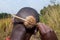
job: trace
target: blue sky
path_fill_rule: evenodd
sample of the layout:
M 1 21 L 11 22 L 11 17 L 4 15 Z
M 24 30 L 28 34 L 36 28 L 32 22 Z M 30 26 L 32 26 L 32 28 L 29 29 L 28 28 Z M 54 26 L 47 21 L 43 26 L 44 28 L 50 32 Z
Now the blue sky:
M 22 8 L 25 7 L 31 7 L 35 9 L 39 12 L 44 6 L 48 6 L 50 3 L 51 5 L 50 0 L 0 0 L 0 12 L 5 12 L 15 14 Z M 60 0 L 57 0 L 57 2 L 60 2 Z

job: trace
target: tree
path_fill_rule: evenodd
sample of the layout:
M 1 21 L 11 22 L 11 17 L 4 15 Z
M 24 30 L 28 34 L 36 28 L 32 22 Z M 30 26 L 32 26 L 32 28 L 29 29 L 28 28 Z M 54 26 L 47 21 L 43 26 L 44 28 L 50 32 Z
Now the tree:
M 5 13 L 0 13 L 0 19 L 5 18 L 11 17 L 11 14 Z
M 51 3 L 54 4 L 56 3 L 56 0 L 50 0 Z

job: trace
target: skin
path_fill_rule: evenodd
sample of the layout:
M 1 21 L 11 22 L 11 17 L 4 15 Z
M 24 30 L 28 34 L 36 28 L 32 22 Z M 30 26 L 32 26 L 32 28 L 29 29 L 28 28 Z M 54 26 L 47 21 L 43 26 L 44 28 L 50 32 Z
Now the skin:
M 21 24 L 18 24 L 14 25 L 11 35 L 10 40 L 24 40 L 24 39 L 26 32 L 26 31 L 23 25 Z
M 23 24 L 15 24 L 12 31 L 10 38 L 10 40 L 30 40 L 31 35 L 34 33 L 35 28 L 30 29 L 26 29 Z
M 38 27 L 41 37 L 41 40 L 58 40 L 56 35 L 54 31 L 46 25 L 42 23 L 38 23 L 37 27 Z

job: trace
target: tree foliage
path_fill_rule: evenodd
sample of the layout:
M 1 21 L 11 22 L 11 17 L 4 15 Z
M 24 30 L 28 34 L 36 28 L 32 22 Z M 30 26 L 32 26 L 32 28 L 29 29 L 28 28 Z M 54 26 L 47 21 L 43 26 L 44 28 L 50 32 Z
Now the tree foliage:
M 0 13 L 0 19 L 5 18 L 11 17 L 11 14 L 5 13 Z

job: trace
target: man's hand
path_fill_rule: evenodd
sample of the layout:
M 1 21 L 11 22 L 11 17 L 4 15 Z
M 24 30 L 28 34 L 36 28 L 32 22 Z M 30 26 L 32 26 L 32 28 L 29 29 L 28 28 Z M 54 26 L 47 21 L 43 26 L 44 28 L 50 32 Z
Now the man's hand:
M 44 24 L 42 23 L 38 23 L 37 27 L 38 27 L 41 37 L 41 40 L 58 40 L 56 35 L 54 31 L 50 28 Z

